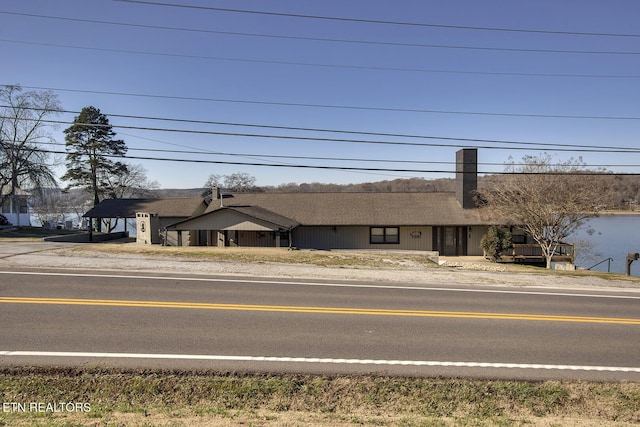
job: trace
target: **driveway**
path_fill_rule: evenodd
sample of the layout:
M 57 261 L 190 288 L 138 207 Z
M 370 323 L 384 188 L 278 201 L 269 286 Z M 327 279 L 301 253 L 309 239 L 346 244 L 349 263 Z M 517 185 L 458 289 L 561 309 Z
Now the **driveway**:
M 35 241 L 21 241 L 7 240 L 5 241 L 0 241 L 0 259 L 8 258 L 23 255 L 45 252 L 69 247 L 74 244 L 53 242 Z

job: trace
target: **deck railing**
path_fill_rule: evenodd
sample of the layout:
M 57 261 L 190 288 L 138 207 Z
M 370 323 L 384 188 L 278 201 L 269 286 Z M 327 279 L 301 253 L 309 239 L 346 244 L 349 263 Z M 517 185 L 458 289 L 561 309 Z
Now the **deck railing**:
M 512 255 L 515 259 L 521 259 L 544 258 L 541 247 L 536 244 L 513 244 Z M 552 261 L 561 260 L 568 260 L 572 262 L 574 258 L 574 244 L 559 244 L 552 256 Z

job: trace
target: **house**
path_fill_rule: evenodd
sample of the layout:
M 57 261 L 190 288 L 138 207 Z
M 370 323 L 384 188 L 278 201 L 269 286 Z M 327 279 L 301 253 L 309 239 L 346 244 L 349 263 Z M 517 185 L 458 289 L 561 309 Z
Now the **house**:
M 15 226 L 31 226 L 29 206 L 29 200 L 30 194 L 20 189 L 16 188 L 13 195 L 9 195 L 9 188 L 3 186 L 0 199 L 0 214 L 4 216 L 9 222 L 11 224 Z
M 203 198 L 168 198 L 166 199 L 105 199 L 86 213 L 83 217 L 93 220 L 99 220 L 105 218 L 111 218 L 136 219 L 136 241 L 140 243 L 157 244 L 164 242 L 159 232 L 169 225 L 203 213 L 207 207 Z
M 492 223 L 475 206 L 473 197 L 477 187 L 477 149 L 464 149 L 457 152 L 456 192 L 420 193 L 267 193 L 222 195 L 214 189 L 212 201 L 205 211 L 167 226 L 166 233 L 176 239 L 166 244 L 213 246 L 231 246 L 292 247 L 310 249 L 387 249 L 437 251 L 442 255 L 482 255 L 480 241 Z

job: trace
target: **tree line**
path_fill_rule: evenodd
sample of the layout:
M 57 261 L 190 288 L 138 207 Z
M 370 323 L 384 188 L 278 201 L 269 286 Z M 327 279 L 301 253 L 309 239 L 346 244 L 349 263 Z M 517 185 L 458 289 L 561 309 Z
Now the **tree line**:
M 225 191 L 233 193 L 276 193 L 353 192 L 451 192 L 455 191 L 455 179 L 449 178 L 428 179 L 416 177 L 360 183 L 343 184 L 314 182 L 308 183 L 286 183 L 275 186 L 259 186 L 255 177 L 246 173 L 235 173 L 227 175 L 214 174 L 205 182 L 201 194 L 209 197 L 211 187 L 215 185 Z M 598 182 L 598 187 L 605 189 L 604 193 L 597 198 L 605 210 L 640 210 L 640 176 L 622 175 L 609 173 L 605 171 L 585 170 L 580 161 L 576 160 L 577 164 L 574 172 L 586 176 L 594 176 L 593 180 Z M 478 185 L 479 191 L 498 184 L 508 185 L 516 182 L 517 174 L 504 174 L 484 175 L 478 177 Z M 177 190 L 158 190 L 164 197 L 174 195 L 193 196 L 199 190 Z M 540 156 L 533 158 L 525 159 L 524 166 L 530 161 L 529 168 L 535 161 L 545 163 L 547 168 L 553 168 L 550 157 Z M 557 169 L 561 169 L 567 165 L 560 165 Z M 523 172 L 526 176 L 526 167 Z

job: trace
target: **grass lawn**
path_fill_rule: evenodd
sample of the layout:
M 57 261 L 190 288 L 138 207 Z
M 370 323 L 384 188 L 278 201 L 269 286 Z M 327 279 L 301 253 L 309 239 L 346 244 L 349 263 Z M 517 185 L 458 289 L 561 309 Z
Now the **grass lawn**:
M 53 404 L 62 402 L 80 405 L 80 409 L 70 412 L 0 411 L 0 426 L 71 426 L 80 425 L 103 426 L 191 426 L 237 425 L 338 426 L 365 425 L 383 426 L 516 425 L 588 425 L 597 426 L 632 425 L 640 422 L 640 383 L 594 383 L 549 381 L 545 382 L 402 378 L 379 376 L 335 376 L 244 374 L 208 372 L 154 371 L 127 371 L 90 368 L 62 369 L 0 369 L 0 400 L 4 402 Z

